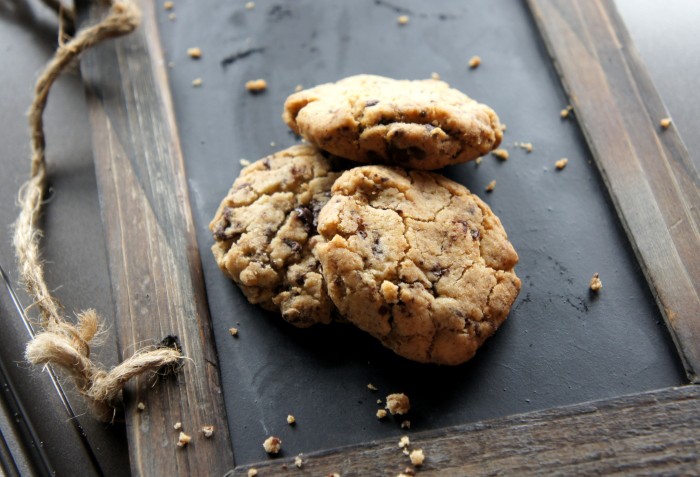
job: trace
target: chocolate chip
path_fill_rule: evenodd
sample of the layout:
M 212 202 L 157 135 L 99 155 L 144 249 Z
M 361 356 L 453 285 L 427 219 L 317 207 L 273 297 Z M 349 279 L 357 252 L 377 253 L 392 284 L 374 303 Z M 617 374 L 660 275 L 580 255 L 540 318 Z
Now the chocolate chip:
M 378 313 L 381 315 L 385 315 L 388 314 L 390 310 L 389 309 L 387 306 L 383 305 L 378 309 Z
M 305 206 L 301 206 L 294 209 L 295 216 L 304 226 L 307 232 L 310 233 L 312 229 L 316 227 L 316 217 L 314 213 L 309 207 Z
M 299 242 L 292 240 L 284 238 L 283 241 L 294 253 L 298 253 L 301 249 L 302 248 Z
M 480 231 L 477 229 L 470 229 L 470 233 L 474 241 L 479 240 L 480 236 Z

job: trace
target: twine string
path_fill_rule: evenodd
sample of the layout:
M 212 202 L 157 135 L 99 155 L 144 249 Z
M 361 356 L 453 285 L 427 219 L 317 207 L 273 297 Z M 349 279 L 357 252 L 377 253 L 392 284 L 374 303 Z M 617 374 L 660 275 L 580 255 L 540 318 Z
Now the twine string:
M 107 372 L 90 359 L 90 343 L 99 332 L 101 320 L 93 309 L 79 313 L 76 325 L 66 319 L 61 305 L 50 292 L 45 280 L 39 245 L 42 233 L 37 225 L 42 209 L 47 177 L 43 115 L 51 87 L 66 67 L 86 50 L 102 41 L 128 34 L 140 24 L 141 12 L 130 0 L 109 0 L 109 13 L 98 23 L 79 30 L 72 39 L 59 45 L 54 55 L 37 80 L 34 98 L 28 113 L 31 138 L 31 176 L 19 191 L 20 214 L 16 222 L 13 241 L 21 280 L 39 312 L 42 330 L 27 346 L 25 356 L 32 364 L 56 366 L 73 379 L 79 393 L 88 401 L 98 418 L 108 420 L 114 416 L 116 402 L 124 385 L 133 377 L 155 372 L 165 367 L 176 367 L 183 359 L 179 349 L 163 346 L 145 348 L 137 351 L 129 358 Z

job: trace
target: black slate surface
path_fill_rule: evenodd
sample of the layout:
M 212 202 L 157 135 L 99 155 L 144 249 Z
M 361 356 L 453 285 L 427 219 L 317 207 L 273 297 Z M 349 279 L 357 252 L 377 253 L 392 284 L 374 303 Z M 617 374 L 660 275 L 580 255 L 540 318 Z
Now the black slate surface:
M 412 399 L 411 432 L 679 384 L 685 381 L 670 340 L 617 219 L 575 120 L 561 120 L 558 111 L 568 103 L 524 4 L 510 1 L 437 2 L 335 1 L 257 1 L 251 11 L 238 1 L 177 2 L 174 22 L 162 11 L 160 22 L 182 142 L 219 355 L 226 402 L 237 464 L 266 459 L 261 443 L 270 433 L 282 438 L 284 456 L 402 434 L 400 419 L 376 420 L 377 400 L 392 392 L 406 392 Z M 296 142 L 280 119 L 283 102 L 297 84 L 308 86 L 363 72 L 412 79 L 429 77 L 433 71 L 461 91 L 493 107 L 508 126 L 503 145 L 512 155 L 506 163 L 487 156 L 478 168 L 474 163 L 445 169 L 446 174 L 482 196 L 501 218 L 521 258 L 517 271 L 524 286 L 507 322 L 470 363 L 452 368 L 415 364 L 399 358 L 356 329 L 340 325 L 298 331 L 275 316 L 248 304 L 233 284 L 221 274 L 208 251 L 212 241 L 206 225 L 240 169 L 239 159 L 255 160 Z M 270 86 L 264 94 L 251 96 L 243 87 L 246 80 L 264 77 Z M 588 294 L 588 280 L 599 271 L 605 287 L 598 297 Z M 477 70 L 468 70 L 467 60 L 477 53 L 484 61 Z M 202 59 L 188 59 L 186 49 L 201 46 Z M 535 145 L 530 155 L 513 144 L 522 141 Z M 567 169 L 556 172 L 554 162 L 569 157 Z M 485 184 L 495 179 L 498 185 L 492 194 L 484 193 Z M 395 18 L 405 13 L 411 20 L 400 27 Z M 227 331 L 237 325 L 241 336 L 234 340 Z M 297 426 L 287 426 L 286 415 L 296 415 Z M 380 389 L 376 394 L 366 389 L 370 381 Z M 192 88 L 194 78 L 202 78 L 203 86 Z

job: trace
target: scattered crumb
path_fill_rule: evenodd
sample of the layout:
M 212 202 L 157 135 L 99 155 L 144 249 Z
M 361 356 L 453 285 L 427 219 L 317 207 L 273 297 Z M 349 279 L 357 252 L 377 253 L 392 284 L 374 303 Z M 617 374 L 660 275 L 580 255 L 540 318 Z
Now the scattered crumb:
M 176 422 L 173 427 L 176 430 L 181 430 L 182 428 L 182 423 L 180 422 Z
M 275 147 L 276 145 L 277 144 L 273 141 L 270 142 L 270 147 Z
M 564 119 L 569 117 L 570 113 L 572 110 L 573 109 L 571 105 L 567 105 L 566 108 L 562 109 L 560 112 L 560 117 Z
M 561 170 L 565 168 L 568 163 L 568 159 L 567 158 L 563 158 L 555 162 L 555 165 L 556 169 Z
M 479 157 L 475 159 L 475 163 L 478 165 L 480 165 L 483 159 L 482 157 Z
M 409 23 L 410 18 L 406 15 L 402 15 L 397 18 L 398 25 L 405 25 Z
M 296 86 L 294 90 L 296 92 L 302 91 L 303 90 L 303 86 L 300 84 L 296 85 Z
M 481 58 L 478 56 L 474 56 L 469 60 L 468 64 L 471 69 L 474 69 L 478 67 L 481 63 Z
M 281 448 L 282 441 L 278 437 L 270 436 L 263 442 L 263 447 L 266 452 L 270 454 L 278 454 Z
M 589 286 L 591 291 L 598 292 L 603 287 L 602 282 L 599 277 L 599 273 L 594 273 L 593 277 L 591 278 Z
M 436 72 L 432 72 L 431 75 L 431 79 L 436 80 L 440 80 L 440 75 Z
M 376 403 L 378 404 L 382 404 L 383 401 L 381 399 L 377 399 Z
M 177 444 L 178 447 L 184 447 L 188 445 L 188 444 L 192 439 L 192 437 L 188 435 L 183 432 L 180 432 Z
M 229 329 L 229 333 L 234 337 L 238 337 L 239 331 L 237 328 L 233 327 Z M 248 164 L 245 165 L 249 165 L 249 162 Z M 243 166 L 242 162 L 241 163 Z
M 250 165 L 252 163 L 249 160 L 245 159 L 240 159 L 239 162 L 241 166 L 245 167 Z
M 163 6 L 165 10 L 172 10 L 174 7 L 174 3 L 171 1 L 168 1 L 164 2 Z
M 377 419 L 382 419 L 386 417 L 387 415 L 387 414 L 386 410 L 382 409 L 378 409 L 380 410 L 377 410 L 376 415 Z
M 175 21 L 177 17 L 177 15 L 173 12 L 168 15 L 168 19 L 171 21 Z
M 290 415 L 287 416 L 286 420 L 289 425 L 292 425 L 296 423 L 296 420 L 294 416 L 290 414 Z
M 411 427 L 411 422 L 408 420 L 404 420 L 401 424 L 401 428 L 404 429 L 410 429 Z
M 198 47 L 191 47 L 193 48 L 188 48 L 187 51 L 188 56 L 189 56 L 194 59 L 198 59 L 202 57 L 202 52 L 200 48 Z
M 424 463 L 425 457 L 422 449 L 416 449 L 418 450 L 413 450 L 410 454 L 410 459 L 412 464 L 416 466 L 420 466 Z
M 258 79 L 256 80 L 252 80 L 245 83 L 245 87 L 249 92 L 254 93 L 259 93 L 265 91 L 267 87 L 267 82 L 263 79 Z
M 501 148 L 492 151 L 491 154 L 497 158 L 504 161 L 509 159 L 509 155 L 508 150 Z
M 245 4 L 245 8 L 248 10 L 251 10 L 255 8 L 255 2 L 250 1 Z
M 410 445 L 410 440 L 408 436 L 402 436 L 398 444 L 399 448 L 404 448 Z
M 210 425 L 209 425 L 201 427 L 201 430 L 204 435 L 205 438 L 211 438 L 214 432 L 214 426 Z
M 507 130 L 507 125 L 505 123 L 501 123 L 501 131 L 504 132 Z
M 523 149 L 528 153 L 530 153 L 533 151 L 533 147 L 532 143 L 526 143 L 522 142 L 520 143 L 516 143 L 517 146 Z
M 367 388 L 371 391 L 376 391 L 379 389 L 371 383 L 369 383 L 368 385 L 367 383 Z
M 253 477 L 257 476 L 258 472 L 257 469 L 253 468 L 252 468 L 248 470 L 247 475 L 249 477 Z
M 405 394 L 401 393 L 395 393 L 387 396 L 386 401 L 386 407 L 392 415 L 402 415 L 407 413 L 410 409 L 410 403 L 409 399 Z
M 197 78 L 192 81 L 193 88 L 194 87 L 199 87 L 203 84 L 203 80 L 201 78 Z
M 664 129 L 665 129 L 669 128 L 672 122 L 673 121 L 669 118 L 664 118 L 660 120 L 660 126 Z
M 486 193 L 487 192 L 491 192 L 495 189 L 496 185 L 496 180 L 492 180 L 485 188 Z
M 303 464 L 303 462 L 302 455 L 300 454 L 298 455 L 297 455 L 294 462 L 297 468 L 302 468 Z
M 409 456 L 410 452 L 409 452 L 408 448 L 404 448 L 402 452 L 403 452 L 404 455 Z
M 403 472 L 404 475 L 409 476 L 413 476 L 415 475 L 415 471 L 414 469 L 410 467 L 406 467 Z
M 139 402 L 137 405 L 137 410 L 140 411 L 144 411 L 146 407 L 146 406 L 143 402 Z

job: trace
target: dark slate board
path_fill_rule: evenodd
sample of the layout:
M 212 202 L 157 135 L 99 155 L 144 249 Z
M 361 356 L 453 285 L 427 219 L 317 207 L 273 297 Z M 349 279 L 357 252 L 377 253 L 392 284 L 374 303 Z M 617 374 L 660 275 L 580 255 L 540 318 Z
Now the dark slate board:
M 243 1 L 212 0 L 205 2 L 177 2 L 174 22 L 162 11 L 160 25 L 177 115 L 217 346 L 235 457 L 238 465 L 266 459 L 261 443 L 270 433 L 280 436 L 287 456 L 402 434 L 400 419 L 375 420 L 376 400 L 392 392 L 406 392 L 412 399 L 412 432 L 681 384 L 686 380 L 668 335 L 576 123 L 558 117 L 567 100 L 525 5 L 507 0 L 460 2 L 311 1 L 257 1 L 254 10 L 246 10 Z M 255 160 L 296 142 L 280 118 L 283 102 L 297 84 L 309 86 L 362 72 L 402 78 L 428 78 L 433 71 L 461 91 L 493 107 L 508 126 L 503 143 L 512 156 L 505 164 L 487 156 L 480 167 L 470 164 L 448 168 L 444 173 L 481 195 L 501 218 L 522 260 L 517 269 L 524 286 L 507 322 L 470 363 L 454 368 L 421 365 L 402 360 L 353 327 L 336 325 L 299 331 L 248 303 L 233 284 L 221 274 L 208 250 L 212 242 L 207 225 L 240 168 L 239 159 Z M 265 77 L 270 88 L 256 97 L 244 90 L 245 81 Z M 597 298 L 588 293 L 588 280 L 599 271 L 605 287 Z M 188 59 L 186 49 L 197 45 L 204 51 L 201 60 Z M 474 72 L 467 68 L 468 59 L 478 53 L 484 63 Z M 565 171 L 555 171 L 554 162 L 563 157 L 571 159 Z M 512 145 L 522 141 L 535 145 L 531 155 Z M 399 14 L 410 15 L 410 24 L 400 27 L 395 20 Z M 493 194 L 483 193 L 485 185 L 495 178 L 498 184 Z M 289 412 L 298 418 L 295 428 L 285 423 Z M 234 340 L 227 331 L 237 325 L 241 336 Z M 376 394 L 365 388 L 370 381 L 380 389 Z M 190 85 L 196 77 L 204 80 L 200 89 Z

